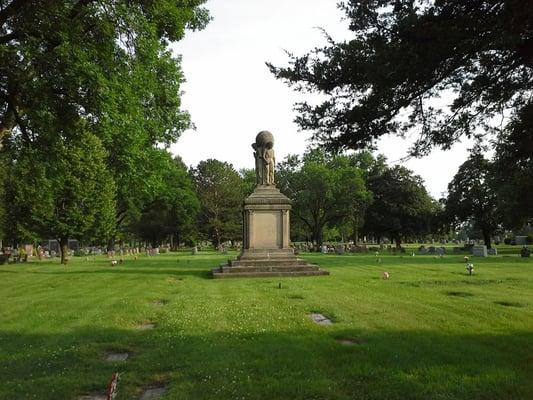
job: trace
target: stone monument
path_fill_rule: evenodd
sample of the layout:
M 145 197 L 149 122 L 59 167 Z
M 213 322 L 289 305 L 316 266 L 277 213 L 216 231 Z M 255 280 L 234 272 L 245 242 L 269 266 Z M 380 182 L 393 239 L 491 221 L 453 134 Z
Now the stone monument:
M 230 260 L 213 271 L 213 278 L 272 276 L 303 276 L 326 275 L 330 273 L 322 270 L 316 265 L 310 264 L 303 260 L 296 257 L 290 243 L 290 213 L 292 201 L 278 190 L 275 185 L 275 166 L 274 139 L 270 132 L 262 131 L 257 135 L 255 143 L 251 145 L 254 150 L 256 177 L 256 187 L 253 193 L 243 201 L 243 247 L 241 253 L 236 260 Z

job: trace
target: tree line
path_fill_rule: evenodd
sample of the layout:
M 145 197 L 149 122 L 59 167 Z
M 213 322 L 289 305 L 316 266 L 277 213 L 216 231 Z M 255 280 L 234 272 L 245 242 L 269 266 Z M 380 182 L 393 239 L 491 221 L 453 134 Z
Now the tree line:
M 268 66 L 274 75 L 302 92 L 323 94 L 322 104 L 298 103 L 296 122 L 311 134 L 320 148 L 284 160 L 279 164 L 278 181 L 283 191 L 294 200 L 293 238 L 319 244 L 327 237 L 357 240 L 360 235 L 392 239 L 396 244 L 429 233 L 444 233 L 459 229 L 478 231 L 488 245 L 495 231 L 529 225 L 533 218 L 533 121 L 532 117 L 533 57 L 533 9 L 530 1 L 384 1 L 344 1 L 339 4 L 346 14 L 354 38 L 338 43 L 328 36 L 328 44 L 302 56 L 291 56 L 289 67 Z M 169 239 L 173 245 L 207 238 L 216 243 L 240 238 L 240 202 L 253 188 L 253 171 L 236 171 L 230 164 L 208 159 L 190 170 L 166 150 L 191 124 L 189 115 L 181 109 L 180 89 L 184 79 L 179 59 L 170 52 L 169 43 L 180 40 L 187 30 L 202 29 L 211 19 L 201 0 L 171 2 L 164 0 L 86 0 L 45 2 L 33 0 L 0 0 L 0 198 L 0 235 L 7 243 L 18 244 L 46 237 L 57 238 L 65 250 L 68 238 L 78 238 L 87 243 L 106 243 L 110 249 L 118 242 L 135 238 L 156 244 Z M 464 137 L 476 140 L 476 146 L 449 186 L 447 198 L 436 201 L 429 196 L 420 178 L 401 166 L 388 166 L 383 158 L 364 151 L 346 155 L 343 151 L 373 149 L 378 138 L 388 134 L 419 134 L 411 152 L 413 156 L 425 155 L 434 147 L 448 149 Z M 490 146 L 496 155 L 490 160 L 483 158 L 483 146 Z M 445 93 L 448 103 L 436 107 L 436 100 Z

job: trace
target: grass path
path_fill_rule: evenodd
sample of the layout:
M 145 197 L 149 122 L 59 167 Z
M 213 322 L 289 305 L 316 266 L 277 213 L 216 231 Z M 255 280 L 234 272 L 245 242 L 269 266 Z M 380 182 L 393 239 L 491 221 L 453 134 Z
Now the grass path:
M 305 255 L 307 259 L 332 272 L 330 276 L 306 278 L 279 278 L 211 280 L 207 272 L 225 258 L 212 252 L 194 256 L 182 253 L 130 259 L 113 269 L 105 258 L 76 258 L 67 268 L 48 261 L 0 267 L 0 399 L 76 399 L 80 394 L 101 393 L 113 372 L 121 372 L 118 399 L 137 399 L 144 388 L 157 383 L 169 384 L 165 399 L 533 399 L 533 261 L 509 255 L 474 260 L 475 276 L 467 276 L 461 255 L 438 259 L 431 256 L 383 256 L 380 265 L 372 255 Z M 321 312 L 336 322 L 331 326 L 318 326 L 307 317 L 310 312 Z M 126 351 L 131 355 L 126 362 L 105 362 L 105 353 L 111 351 Z M 145 322 L 155 322 L 154 330 L 138 329 Z M 387 282 L 381 278 L 383 270 L 391 273 Z M 338 339 L 352 340 L 352 345 L 338 343 Z

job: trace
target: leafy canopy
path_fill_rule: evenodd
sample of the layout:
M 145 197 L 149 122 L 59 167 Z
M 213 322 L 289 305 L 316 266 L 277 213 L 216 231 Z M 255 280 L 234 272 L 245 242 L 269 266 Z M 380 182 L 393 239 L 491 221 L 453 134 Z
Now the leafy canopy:
M 290 65 L 286 69 L 268 65 L 275 76 L 302 91 L 323 94 L 326 99 L 318 104 L 304 102 L 297 105 L 299 115 L 296 120 L 302 129 L 313 131 L 315 140 L 329 147 L 359 149 L 373 147 L 377 139 L 390 132 L 401 135 L 412 129 L 419 134 L 411 152 L 415 155 L 426 154 L 434 145 L 447 149 L 461 137 L 472 137 L 480 132 L 476 127 L 483 127 L 484 133 L 500 127 L 503 115 L 512 123 L 519 123 L 525 117 L 521 110 L 531 106 L 533 79 L 533 3 L 529 0 L 371 0 L 365 1 L 351 0 L 340 3 L 350 23 L 351 39 L 337 43 L 328 36 L 328 44 L 300 57 L 291 55 Z M 437 101 L 447 103 L 443 108 Z

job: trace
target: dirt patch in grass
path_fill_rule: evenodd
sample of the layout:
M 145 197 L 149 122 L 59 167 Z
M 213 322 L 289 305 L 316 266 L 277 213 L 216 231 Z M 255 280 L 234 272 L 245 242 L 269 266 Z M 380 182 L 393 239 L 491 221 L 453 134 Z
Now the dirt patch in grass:
M 156 305 L 161 306 L 167 305 L 169 302 L 169 300 L 165 299 L 157 299 L 152 301 L 152 304 Z
M 339 337 L 341 338 L 336 338 L 337 343 L 341 344 L 345 346 L 352 346 L 359 345 L 365 342 L 361 339 L 360 338 L 346 337 Z
M 130 354 L 130 353 L 125 351 L 119 350 L 112 350 L 114 351 L 109 351 L 107 352 L 105 357 L 105 361 L 110 362 L 121 362 L 125 361 L 129 358 Z
M 471 293 L 460 291 L 448 291 L 447 290 L 446 295 L 454 297 L 470 297 L 475 296 Z
M 305 297 L 301 295 L 297 294 L 292 294 L 294 295 L 290 295 L 289 294 L 288 299 L 295 300 L 301 300 L 305 299 Z
M 142 330 L 152 330 L 156 328 L 157 326 L 158 325 L 154 322 L 150 321 L 146 321 L 136 325 L 137 329 Z
M 495 301 L 494 303 L 502 306 L 509 307 L 519 307 L 517 308 L 525 307 L 525 305 L 521 303 L 517 302 L 505 301 Z

